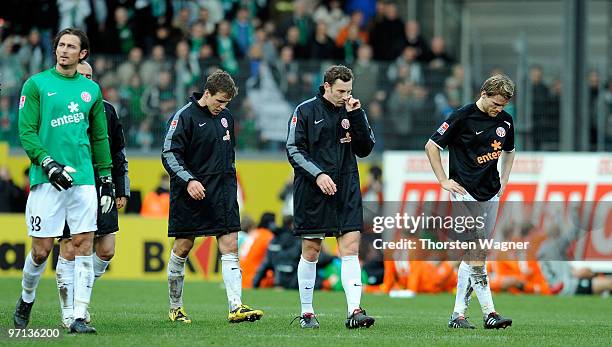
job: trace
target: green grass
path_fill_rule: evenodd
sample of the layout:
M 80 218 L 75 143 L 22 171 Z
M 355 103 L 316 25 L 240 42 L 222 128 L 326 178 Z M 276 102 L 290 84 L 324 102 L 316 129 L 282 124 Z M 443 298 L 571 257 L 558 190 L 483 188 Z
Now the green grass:
M 411 299 L 392 299 L 386 296 L 365 295 L 361 303 L 377 320 L 372 329 L 348 330 L 344 327 L 345 301 L 343 292 L 315 292 L 315 305 L 322 329 L 311 331 L 301 330 L 297 321 L 290 327 L 289 322 L 299 311 L 298 291 L 250 290 L 243 292 L 243 302 L 265 310 L 264 319 L 254 323 L 229 324 L 226 320 L 227 308 L 225 293 L 219 283 L 187 282 L 184 294 L 185 306 L 193 321 L 190 325 L 175 324 L 167 320 L 168 297 L 166 283 L 147 281 L 119 281 L 103 279 L 96 284 L 90 310 L 94 324 L 99 333 L 95 336 L 75 336 L 64 334 L 57 340 L 45 340 L 45 344 L 62 345 L 138 345 L 142 346 L 165 345 L 183 346 L 200 345 L 239 345 L 243 346 L 266 345 L 332 346 L 361 344 L 365 346 L 396 345 L 446 345 L 451 346 L 500 345 L 553 345 L 576 346 L 609 345 L 612 340 L 612 300 L 598 297 L 551 297 L 495 295 L 496 309 L 515 320 L 510 329 L 494 331 L 483 329 L 477 299 L 473 300 L 470 309 L 471 321 L 478 326 L 476 330 L 451 330 L 445 327 L 454 302 L 452 295 L 421 296 Z M 53 280 L 45 279 L 40 284 L 29 327 L 59 327 L 60 317 L 57 290 Z M 6 329 L 12 326 L 12 315 L 20 290 L 20 278 L 0 279 L 0 326 L 2 330 L 0 344 L 15 343 L 15 339 L 6 339 Z M 24 340 L 20 344 L 41 344 L 41 340 Z

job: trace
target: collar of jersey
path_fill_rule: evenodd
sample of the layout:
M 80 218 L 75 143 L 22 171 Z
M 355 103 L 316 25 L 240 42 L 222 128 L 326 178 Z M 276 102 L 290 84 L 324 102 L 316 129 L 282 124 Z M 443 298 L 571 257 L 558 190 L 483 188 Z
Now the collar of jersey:
M 73 80 L 78 78 L 80 74 L 79 74 L 75 72 L 75 75 L 73 76 L 67 76 L 60 73 L 56 70 L 56 67 L 53 67 L 49 70 L 51 70 L 51 73 L 60 78 L 68 80 Z
M 325 91 L 323 86 L 319 86 L 319 92 L 317 95 L 317 96 L 323 103 L 327 108 L 335 112 L 337 112 L 343 107 L 336 106 L 329 101 L 323 96 Z
M 203 94 L 204 93 L 200 93 L 194 92 L 190 98 L 196 107 L 208 116 L 213 118 L 216 116 L 212 114 L 208 108 L 209 107 L 201 106 L 198 102 L 198 100 L 202 98 Z M 220 112 L 219 115 L 221 114 Z

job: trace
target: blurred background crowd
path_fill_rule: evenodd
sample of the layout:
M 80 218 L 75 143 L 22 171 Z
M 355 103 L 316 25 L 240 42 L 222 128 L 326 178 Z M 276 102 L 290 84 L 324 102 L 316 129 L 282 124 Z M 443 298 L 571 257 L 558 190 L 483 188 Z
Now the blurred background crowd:
M 105 98 L 115 106 L 124 125 L 128 147 L 146 152 L 156 152 L 161 147 L 166 120 L 184 103 L 191 92 L 201 90 L 205 76 L 219 67 L 229 71 L 237 81 L 241 92 L 229 106 L 237 120 L 238 150 L 283 150 L 287 119 L 296 105 L 316 93 L 325 68 L 333 63 L 343 63 L 352 68 L 356 77 L 353 94 L 362 101 L 378 140 L 375 151 L 386 149 L 420 149 L 434 127 L 465 101 L 464 66 L 458 63 L 458 44 L 450 45 L 443 36 L 423 35 L 419 20 L 404 19 L 404 6 L 391 1 L 358 0 L 286 1 L 258 0 L 254 1 L 232 0 L 49 0 L 11 0 L 0 9 L 0 70 L 2 86 L 0 101 L 0 140 L 18 148 L 16 105 L 22 84 L 28 77 L 53 65 L 52 40 L 58 29 L 71 26 L 86 29 L 90 39 L 94 77 L 101 85 Z M 542 66 L 532 65 L 529 72 L 533 125 L 537 132 L 529 146 L 536 150 L 558 150 L 562 84 L 559 75 L 545 81 Z M 589 77 L 589 112 L 593 114 L 601 96 L 612 115 L 612 81 L 604 82 L 598 71 L 592 71 Z M 612 126 L 606 126 L 606 141 L 612 142 Z M 488 73 L 499 72 L 513 73 L 494 66 Z M 507 109 L 511 114 L 516 111 L 512 104 Z M 473 92 L 480 86 L 470 82 Z

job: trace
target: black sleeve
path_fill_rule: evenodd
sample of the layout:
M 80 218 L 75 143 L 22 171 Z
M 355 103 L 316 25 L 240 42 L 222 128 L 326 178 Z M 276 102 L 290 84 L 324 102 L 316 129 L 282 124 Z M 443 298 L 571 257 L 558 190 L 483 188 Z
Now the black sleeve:
M 503 151 L 510 152 L 514 150 L 515 149 L 514 134 L 514 126 L 512 117 L 507 117 L 508 119 L 506 124 L 508 124 L 509 130 L 508 128 L 506 137 L 507 136 L 502 149 Z
M 130 197 L 130 183 L 128 175 L 128 163 L 125 150 L 125 139 L 121 122 L 114 107 L 109 103 L 105 102 L 108 121 L 108 130 L 111 147 L 112 165 L 112 178 L 115 185 L 116 195 L 118 197 Z
M 455 136 L 459 133 L 459 129 L 461 125 L 461 117 L 459 112 L 454 111 L 440 126 L 436 131 L 430 138 L 440 149 L 443 149 L 449 145 L 453 140 Z
M 185 188 L 190 180 L 195 178 L 186 168 L 184 159 L 185 153 L 191 138 L 190 124 L 186 116 L 183 116 L 183 112 L 179 112 L 169 120 L 161 157 L 163 166 L 174 181 L 180 184 Z
M 365 111 L 361 109 L 351 111 L 347 114 L 351 127 L 351 131 L 352 138 L 351 143 L 351 147 L 354 154 L 361 158 L 368 156 L 371 152 L 375 144 L 374 134 L 369 124 Z
M 303 115 L 299 106 L 294 112 L 289 121 L 288 128 L 289 126 L 286 148 L 288 159 L 295 171 L 305 175 L 314 181 L 315 181 L 319 174 L 323 173 L 322 169 L 314 162 L 310 156 L 308 149 L 308 122 L 306 115 Z

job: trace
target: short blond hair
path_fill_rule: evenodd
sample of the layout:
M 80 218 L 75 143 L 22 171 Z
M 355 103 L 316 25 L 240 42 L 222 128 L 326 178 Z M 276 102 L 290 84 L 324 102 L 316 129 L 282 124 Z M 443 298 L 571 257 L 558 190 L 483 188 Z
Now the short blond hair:
M 509 100 L 514 96 L 515 90 L 515 84 L 507 75 L 503 74 L 497 74 L 488 78 L 483 84 L 481 88 L 481 92 L 483 91 L 489 96 L 499 95 Z

